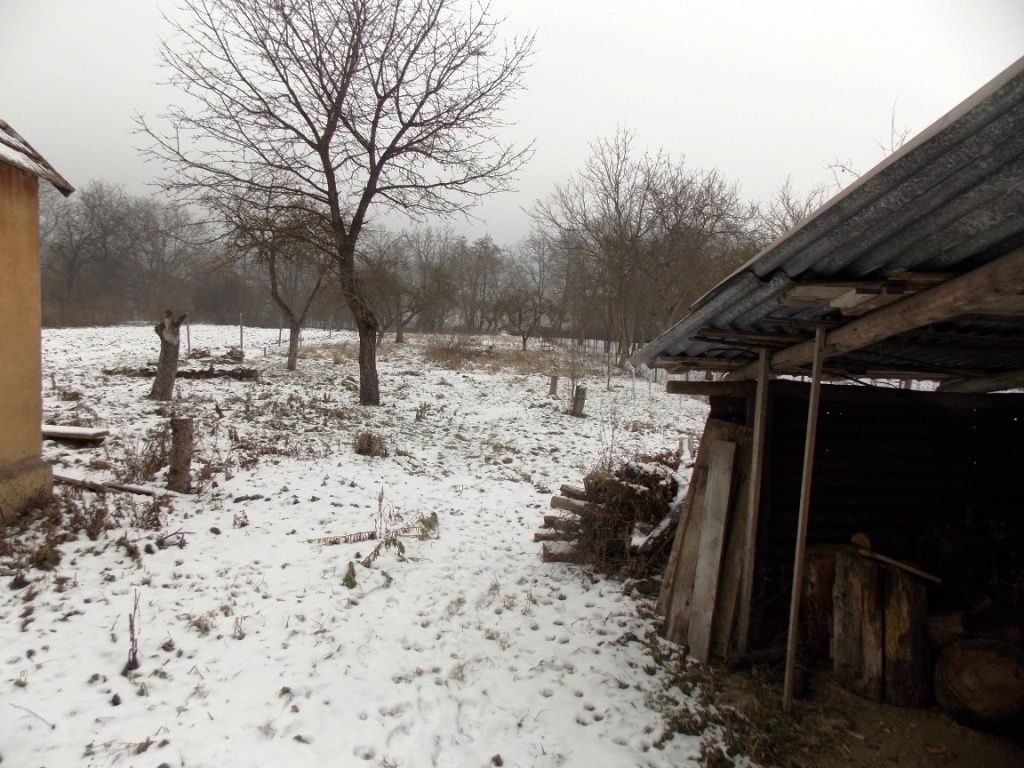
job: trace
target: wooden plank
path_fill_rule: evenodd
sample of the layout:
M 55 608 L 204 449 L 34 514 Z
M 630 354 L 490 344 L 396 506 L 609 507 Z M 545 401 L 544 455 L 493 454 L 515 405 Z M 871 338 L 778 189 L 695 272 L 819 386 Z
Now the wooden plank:
M 41 430 L 43 438 L 81 442 L 100 442 L 110 434 L 109 429 L 51 425 L 43 424 Z
M 760 352 L 755 403 L 751 468 L 747 498 L 746 527 L 743 545 L 743 559 L 736 631 L 736 649 L 743 654 L 748 650 L 749 632 L 753 595 L 754 572 L 756 557 L 757 534 L 764 460 L 765 439 L 767 426 L 768 396 L 770 370 L 767 350 Z
M 714 606 L 717 596 L 727 520 L 733 482 L 733 470 L 737 443 L 724 441 L 715 441 L 711 448 L 704 503 L 704 517 L 700 532 L 691 613 L 688 627 L 687 638 L 690 655 L 702 663 L 707 663 L 710 658 Z
M 712 626 L 712 650 L 715 655 L 727 660 L 735 655 L 736 647 L 737 611 L 743 576 L 744 557 L 750 501 L 754 429 L 747 427 L 741 437 L 737 436 L 733 478 L 734 494 L 729 506 L 723 555 L 717 596 L 714 607 Z
M 670 394 L 701 396 L 748 397 L 754 393 L 755 386 L 753 382 L 707 382 L 676 380 L 669 380 L 666 385 L 666 392 Z
M 948 319 L 967 312 L 982 311 L 997 304 L 1003 299 L 1011 300 L 1024 291 L 1024 247 L 1018 249 L 970 272 L 913 295 L 848 323 L 828 333 L 823 352 L 825 358 L 835 357 L 870 345 L 903 332 Z M 771 368 L 777 372 L 797 370 L 815 358 L 816 341 L 806 341 L 772 354 Z M 757 363 L 753 362 L 733 372 L 727 377 L 733 380 L 751 379 L 757 375 Z
M 700 531 L 702 525 L 706 474 L 708 469 L 710 449 L 715 440 L 735 440 L 745 427 L 716 419 L 708 419 L 696 455 L 679 522 L 676 527 L 672 550 L 664 574 L 656 610 L 666 618 L 662 628 L 663 637 L 679 644 L 686 644 L 695 573 Z
M 869 549 L 863 548 L 858 548 L 857 552 L 862 556 L 872 558 L 937 584 L 942 584 L 942 579 L 934 575 L 917 568 L 910 564 L 875 552 Z
M 787 712 L 791 711 L 795 680 L 796 650 L 800 605 L 800 595 L 803 583 L 803 573 L 815 449 L 820 401 L 821 381 L 826 335 L 824 329 L 818 329 L 816 333 L 814 359 L 807 420 L 796 539 L 794 554 L 794 563 L 789 622 L 787 637 L 787 653 L 783 697 L 783 709 Z

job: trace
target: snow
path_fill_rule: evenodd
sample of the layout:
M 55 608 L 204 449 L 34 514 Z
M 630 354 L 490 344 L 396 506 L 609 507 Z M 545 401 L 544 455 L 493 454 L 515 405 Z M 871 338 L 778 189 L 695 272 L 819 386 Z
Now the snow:
M 381 349 L 382 408 L 363 408 L 344 380 L 357 372 L 351 360 L 301 359 L 297 374 L 285 372 L 275 330 L 245 328 L 248 361 L 264 369 L 261 383 L 181 379 L 177 409 L 196 417 L 200 461 L 217 460 L 221 468 L 197 497 L 175 497 L 159 531 L 141 530 L 128 522 L 91 542 L 84 535 L 61 546 L 62 560 L 53 571 L 27 570 L 30 587 L 0 588 L 0 655 L 7 703 L 0 707 L 0 752 L 5 766 L 413 766 L 509 766 L 680 766 L 696 758 L 699 738 L 679 735 L 653 749 L 665 722 L 648 704 L 668 680 L 639 643 L 618 641 L 652 631 L 651 602 L 577 566 L 541 563 L 532 535 L 560 482 L 578 482 L 602 458 L 671 448 L 705 416 L 705 405 L 621 378 L 590 383 L 586 419 L 568 417 L 564 402 L 548 399 L 546 375 L 431 368 L 423 359 L 424 336 Z M 44 331 L 44 410 L 53 421 L 111 428 L 104 446 L 73 449 L 47 443 L 43 451 L 58 471 L 100 481 L 147 444 L 146 434 L 167 420 L 145 397 L 150 380 L 100 375 L 101 367 L 144 365 L 156 355 L 151 327 L 123 327 Z M 360 564 L 378 541 L 319 546 L 309 539 L 402 525 L 433 512 L 440 522 L 436 536 L 403 536 L 405 558 L 386 548 L 368 568 Z M 191 345 L 222 352 L 238 341 L 237 327 L 192 326 Z M 181 529 L 188 545 L 154 549 L 137 563 L 115 542 L 124 533 L 140 547 Z M 389 454 L 375 459 L 353 453 L 354 435 L 367 428 L 386 436 Z M 129 645 L 128 617 L 138 594 L 139 670 L 123 676 Z M 305 340 L 355 344 L 354 336 L 312 331 Z M 356 588 L 341 584 L 350 561 L 355 562 Z M 61 399 L 64 389 L 82 392 L 80 400 Z M 486 343 L 513 346 L 517 341 L 491 338 Z

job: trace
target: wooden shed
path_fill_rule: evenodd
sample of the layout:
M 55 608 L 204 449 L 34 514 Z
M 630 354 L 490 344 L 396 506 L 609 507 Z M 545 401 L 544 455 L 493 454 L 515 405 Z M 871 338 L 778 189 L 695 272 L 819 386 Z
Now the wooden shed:
M 74 190 L 28 142 L 4 121 L 0 119 L 0 332 L 3 340 L 0 344 L 0 522 L 7 520 L 24 508 L 49 499 L 52 480 L 50 468 L 41 458 L 41 312 L 39 246 L 39 179 L 49 182 L 67 197 Z
M 833 566 L 851 550 L 859 557 L 895 562 L 900 573 L 924 573 L 920 594 L 936 610 L 972 607 L 983 596 L 1023 627 L 1024 589 L 1024 394 L 993 394 L 1024 386 L 1024 65 L 1022 58 L 695 302 L 685 317 L 637 353 L 631 361 L 680 373 L 712 371 L 719 381 L 669 380 L 668 392 L 710 397 L 711 412 L 659 601 L 667 637 L 689 645 L 698 657 L 743 654 L 781 642 L 787 651 L 785 706 L 792 700 L 798 646 L 817 634 L 834 658 L 842 627 L 836 616 L 813 615 L 807 606 L 817 599 L 831 611 L 844 597 L 832 581 L 815 597 L 816 555 L 830 550 Z M 914 646 L 881 653 L 872 663 L 898 677 L 897 661 L 925 665 L 928 648 Z M 891 698 L 883 684 L 873 695 L 904 704 L 894 678 Z M 889 629 L 894 644 L 915 635 Z

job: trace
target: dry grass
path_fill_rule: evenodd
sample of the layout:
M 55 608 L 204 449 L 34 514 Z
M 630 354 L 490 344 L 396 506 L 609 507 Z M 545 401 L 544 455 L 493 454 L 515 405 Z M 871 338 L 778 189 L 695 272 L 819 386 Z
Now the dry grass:
M 358 344 L 346 341 L 333 343 L 319 343 L 301 346 L 298 353 L 299 359 L 323 360 L 330 360 L 335 366 L 345 362 L 358 360 Z
M 373 457 L 389 455 L 384 437 L 376 433 L 369 431 L 362 431 L 356 438 L 354 445 L 355 453 Z
M 534 348 L 524 351 L 516 346 L 507 345 L 511 340 L 501 336 L 495 339 L 453 334 L 431 340 L 424 349 L 424 357 L 428 362 L 450 370 L 481 369 L 490 373 L 509 372 L 526 375 L 531 374 L 557 375 L 568 378 L 566 356 L 563 352 L 539 349 L 539 340 L 530 340 Z M 603 370 L 599 362 L 584 361 L 584 375 L 598 376 Z

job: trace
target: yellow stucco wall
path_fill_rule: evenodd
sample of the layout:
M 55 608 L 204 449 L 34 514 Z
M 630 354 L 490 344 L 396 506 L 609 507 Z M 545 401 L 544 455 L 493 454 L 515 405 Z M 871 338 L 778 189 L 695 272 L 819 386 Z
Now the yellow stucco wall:
M 52 481 L 49 467 L 41 461 L 41 382 L 40 319 L 41 315 L 38 220 L 38 179 L 0 161 L 0 519 L 8 519 L 25 507 L 48 497 Z

